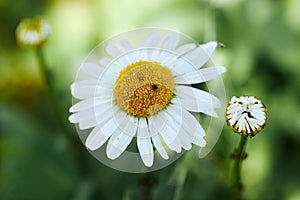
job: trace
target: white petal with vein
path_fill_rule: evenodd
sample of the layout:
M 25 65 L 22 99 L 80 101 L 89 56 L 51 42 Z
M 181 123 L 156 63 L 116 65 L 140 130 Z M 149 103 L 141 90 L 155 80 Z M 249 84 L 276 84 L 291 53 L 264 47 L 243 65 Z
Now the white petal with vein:
M 137 134 L 137 144 L 139 151 L 140 154 L 143 161 L 146 166 L 151 167 L 153 163 L 154 155 L 153 151 L 153 147 L 151 143 L 151 139 L 149 136 L 148 126 L 145 118 L 141 118 L 139 121 L 139 124 Z
M 93 151 L 101 147 L 107 140 L 110 136 L 111 135 L 107 135 L 103 134 L 103 133 L 99 127 L 95 127 L 88 136 L 85 142 L 86 147 L 92 151 Z
M 130 143 L 133 137 L 133 134 L 129 135 L 124 133 L 121 129 L 117 129 L 113 134 L 109 140 L 108 145 L 107 143 L 106 153 L 108 158 L 113 160 L 119 157 L 125 150 Z
M 164 159 L 168 159 L 169 158 L 167 153 L 160 140 L 159 135 L 155 135 L 152 137 L 152 141 L 154 146 L 159 153 Z
M 210 112 L 213 110 L 220 107 L 222 105 L 221 104 L 217 97 L 216 97 L 209 93 L 199 89 L 194 88 L 187 86 L 176 85 L 175 89 L 176 91 L 175 92 L 178 96 L 180 100 L 183 107 L 188 110 L 194 112 L 202 112 L 213 116 L 214 112 Z
M 218 66 L 216 67 L 211 67 L 193 71 L 188 73 L 177 76 L 174 80 L 176 84 L 193 84 L 205 82 L 209 80 L 211 80 L 215 78 L 221 74 L 225 72 L 226 72 L 226 68 L 222 66 Z

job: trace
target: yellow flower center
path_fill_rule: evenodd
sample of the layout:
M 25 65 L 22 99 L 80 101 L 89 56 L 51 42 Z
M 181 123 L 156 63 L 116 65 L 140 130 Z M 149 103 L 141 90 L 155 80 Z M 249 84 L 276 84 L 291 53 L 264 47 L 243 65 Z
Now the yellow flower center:
M 114 90 L 113 90 L 117 105 L 118 105 L 125 111 L 129 114 L 138 117 L 146 117 L 155 114 L 166 107 L 168 105 L 174 94 L 174 80 L 171 72 L 168 68 L 161 66 L 159 62 L 145 61 L 139 61 L 135 63 L 128 66 L 120 72 L 120 74 L 114 86 Z

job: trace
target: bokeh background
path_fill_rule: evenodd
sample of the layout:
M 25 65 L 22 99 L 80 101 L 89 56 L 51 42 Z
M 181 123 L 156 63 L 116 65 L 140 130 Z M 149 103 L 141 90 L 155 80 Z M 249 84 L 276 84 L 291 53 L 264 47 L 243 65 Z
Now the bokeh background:
M 247 143 L 248 158 L 245 160 L 242 171 L 246 199 L 300 200 L 300 92 L 300 11 L 300 1 L 296 0 L 154 0 L 22 0 L 16 1 L 0 0 L 0 200 L 52 200 L 145 199 L 143 195 L 150 187 L 152 199 L 232 199 L 231 181 L 232 161 L 229 156 L 238 143 L 240 137 L 225 126 L 219 140 L 212 152 L 202 160 L 192 156 L 188 153 L 166 168 L 149 174 L 129 174 L 111 169 L 99 162 L 86 151 L 72 125 L 67 121 L 68 111 L 72 100 L 69 87 L 81 62 L 98 43 L 118 33 L 140 27 L 178 28 L 184 33 L 195 39 L 200 43 L 216 40 L 224 44 L 226 48 L 218 48 L 213 57 L 214 64 L 227 66 L 228 72 L 223 76 L 228 102 L 233 95 L 255 95 L 264 102 L 268 110 L 268 119 L 266 128 Z M 52 74 L 52 82 L 58 102 L 60 117 L 55 114 L 39 69 L 35 51 L 19 48 L 15 40 L 15 28 L 22 18 L 41 16 L 48 20 L 52 28 L 52 35 L 43 48 L 48 66 Z M 64 131 L 65 128 L 72 130 L 71 134 Z

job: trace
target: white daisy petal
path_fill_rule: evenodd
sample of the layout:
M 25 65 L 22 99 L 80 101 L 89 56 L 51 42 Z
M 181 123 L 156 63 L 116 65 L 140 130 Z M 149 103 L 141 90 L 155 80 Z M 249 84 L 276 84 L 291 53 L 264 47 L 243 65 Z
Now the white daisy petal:
M 155 148 L 164 159 L 168 159 L 169 157 L 165 149 L 162 144 L 158 135 L 154 135 L 152 138 L 152 141 Z
M 141 118 L 139 119 L 138 130 L 137 137 L 140 138 L 150 138 L 150 135 L 148 125 L 146 119 L 147 118 Z
M 95 126 L 100 125 L 107 122 L 112 116 L 109 112 L 109 114 L 106 114 L 110 111 L 110 107 L 107 106 L 104 110 L 98 113 L 92 114 L 89 115 L 89 118 L 81 119 L 79 122 L 79 128 L 82 130 L 91 128 Z
M 177 46 L 180 40 L 180 35 L 179 30 L 175 30 L 169 35 L 168 35 L 163 39 L 162 46 L 161 45 L 163 52 L 162 50 L 157 58 L 157 61 L 163 63 L 163 61 L 167 59 L 168 55 L 170 55 L 170 53 L 169 52 L 174 50 Z
M 159 36 L 155 34 L 151 34 L 146 40 L 142 46 L 144 47 L 144 48 L 140 50 L 140 52 L 139 56 L 141 60 L 153 60 L 150 58 L 156 57 L 156 54 L 153 52 L 157 52 L 157 49 L 161 47 L 161 41 Z M 154 53 L 155 55 L 152 54 Z
M 82 129 L 88 129 L 101 124 L 106 123 L 109 119 L 113 117 L 111 110 L 114 106 L 111 107 L 111 103 L 106 103 L 108 104 L 104 104 L 96 106 L 94 109 L 90 109 L 78 112 L 79 113 L 75 113 L 70 116 L 69 119 L 72 123 L 79 123 L 79 128 Z
M 152 60 L 151 58 L 153 54 L 153 53 L 156 51 L 150 48 L 143 48 L 145 49 L 141 49 L 139 52 L 139 56 L 140 60 L 150 60 L 148 61 Z
M 153 163 L 154 158 L 153 147 L 151 143 L 151 140 L 149 136 L 148 126 L 145 118 L 141 118 L 139 121 L 139 124 L 137 134 L 137 146 L 142 159 L 144 163 L 147 167 L 151 167 Z
M 109 140 L 107 147 L 107 154 L 108 158 L 113 159 L 115 159 L 120 156 L 120 155 L 127 147 L 130 143 L 133 137 L 136 134 L 137 128 L 138 119 L 133 117 L 130 117 L 129 121 L 122 127 L 116 129 L 112 136 Z
M 118 128 L 118 126 L 116 122 L 116 118 L 112 115 L 114 114 L 110 115 L 113 117 L 109 118 L 109 120 L 102 126 L 101 127 L 102 132 L 103 132 L 110 135 L 111 134 Z M 114 109 L 118 109 L 116 107 L 116 105 Z M 118 114 L 121 112 L 117 113 Z
M 138 61 L 140 59 L 137 56 L 136 52 L 132 50 L 134 50 L 134 49 L 130 42 L 126 40 L 121 41 L 121 44 L 128 53 L 126 55 L 131 63 L 134 63 Z
M 149 138 L 137 138 L 137 144 L 139 151 L 139 152 L 144 163 L 147 167 L 151 167 L 153 164 L 154 157 L 153 148 L 151 143 L 151 139 Z
M 101 75 L 103 72 L 104 68 L 101 66 L 95 63 L 84 63 L 81 65 L 81 69 L 85 72 L 84 73 L 94 78 L 98 79 Z
M 169 117 L 166 117 L 166 123 L 162 130 L 161 129 L 160 134 L 169 148 L 172 150 L 173 150 L 178 153 L 182 152 L 181 151 L 181 145 L 178 139 L 177 140 L 178 134 L 179 129 L 175 129 L 178 128 L 177 125 L 178 124 L 173 123 Z
M 194 71 L 181 75 L 177 76 L 174 80 L 176 84 L 192 84 L 205 82 L 209 80 L 211 80 L 215 78 L 221 74 L 225 72 L 226 72 L 226 68 L 221 66 L 216 66 L 218 67 L 211 67 Z
M 190 43 L 182 45 L 176 49 L 176 51 L 179 55 L 183 55 L 192 50 L 196 48 L 197 46 L 197 45 L 193 43 Z
M 175 77 L 179 75 L 184 74 L 195 71 L 196 69 L 193 65 L 184 60 L 182 60 L 180 61 L 175 63 L 173 68 L 171 68 L 172 71 Z
M 214 112 L 211 111 L 215 109 L 215 108 L 219 108 L 221 105 L 220 101 L 214 96 L 202 90 L 186 86 L 177 85 L 175 89 L 177 90 L 175 91 L 179 98 L 181 102 L 183 107 L 188 110 L 194 112 L 202 112 L 209 115 L 214 116 Z
M 213 42 L 204 43 L 206 44 L 200 45 L 200 46 L 206 53 L 208 55 L 204 56 L 203 57 L 204 60 L 207 59 L 206 61 L 202 61 L 205 63 L 202 64 L 206 63 L 209 58 L 210 58 L 217 46 L 218 45 L 216 41 L 211 41 Z
M 142 47 L 149 48 L 157 48 L 161 47 L 161 40 L 159 36 L 156 34 L 154 33 L 152 34 L 147 38 L 142 46 Z
M 97 81 L 95 80 L 81 80 L 83 81 L 76 82 L 71 85 L 71 92 L 74 97 L 80 99 L 92 98 L 94 96 L 96 85 L 97 87 Z
M 116 59 L 117 58 L 123 53 L 117 48 L 119 47 L 117 47 L 112 43 L 108 43 L 105 49 L 108 54 L 112 57 Z
M 88 136 L 85 142 L 86 147 L 92 151 L 96 150 L 102 146 L 107 140 L 110 137 L 103 134 L 103 133 L 99 127 L 95 127 Z
M 183 119 L 184 119 L 182 123 L 183 130 L 184 128 L 187 134 L 188 133 L 192 143 L 200 147 L 204 147 L 206 144 L 205 139 L 204 141 L 205 132 L 203 128 L 192 114 L 184 110 L 182 111 Z
M 131 64 L 131 62 L 128 58 L 127 56 L 121 56 L 123 53 L 119 48 L 112 43 L 108 43 L 105 50 L 106 50 L 106 51 L 109 55 L 115 59 L 117 59 L 118 62 L 124 67 L 125 67 L 130 64 Z
M 133 137 L 132 135 L 129 135 L 125 133 L 123 133 L 121 129 L 117 129 L 113 134 L 109 140 L 107 145 L 106 152 L 108 158 L 113 160 L 119 157 L 125 150 L 130 143 Z
M 180 106 L 171 105 L 167 108 L 166 112 L 169 118 L 173 119 L 174 123 L 178 125 L 177 130 L 179 130 L 178 135 L 178 140 L 179 140 L 182 147 L 187 150 L 191 149 L 192 145 L 191 144 L 191 139 L 186 131 L 183 127 L 182 125 L 183 121 L 182 112 L 182 108 L 178 107 Z
M 136 132 L 138 125 L 138 118 L 130 116 L 131 115 L 127 115 L 121 122 L 117 121 L 116 122 L 119 128 L 126 134 L 134 136 L 136 133 Z M 117 119 L 117 116 L 116 117 Z
M 157 115 L 149 117 L 148 119 L 149 131 L 151 136 L 155 135 L 162 130 L 163 126 L 164 127 L 166 123 L 165 124 L 166 117 L 164 112 L 160 112 L 158 113 L 157 114 Z
M 178 60 L 178 56 L 176 55 L 170 54 L 164 58 L 161 62 L 162 65 L 167 67 L 169 68 L 173 68 L 169 66 L 171 66 Z
M 70 107 L 69 111 L 72 112 L 77 112 L 79 111 L 88 109 L 101 104 L 106 103 L 110 101 L 111 101 L 111 97 L 105 96 L 102 96 L 98 97 L 86 99 L 83 100 L 78 102 L 71 107 Z
M 170 37 L 167 37 L 162 47 L 165 49 L 170 50 L 174 50 L 177 46 L 180 40 L 180 35 L 179 30 L 174 30 L 176 31 L 172 31 L 172 33 L 168 36 Z
M 83 121 L 87 119 L 91 119 L 92 117 L 90 116 L 96 116 L 97 113 L 98 115 L 103 113 L 103 110 L 107 109 L 105 108 L 110 108 L 111 102 L 111 100 L 110 100 L 106 102 L 104 102 L 101 104 L 95 105 L 95 106 L 84 110 L 80 110 L 80 111 L 73 114 L 69 117 L 69 120 L 73 123 L 77 123 L 81 121 Z
M 211 56 L 217 45 L 217 43 L 215 42 L 210 42 L 203 45 L 201 45 L 195 49 L 189 52 L 185 55 L 183 56 L 187 59 L 192 63 L 194 67 L 199 68 L 200 68 L 208 61 Z
M 106 67 L 110 65 L 113 61 L 109 58 L 105 57 L 101 57 L 103 58 L 99 59 L 99 61 L 98 61 L 101 66 Z

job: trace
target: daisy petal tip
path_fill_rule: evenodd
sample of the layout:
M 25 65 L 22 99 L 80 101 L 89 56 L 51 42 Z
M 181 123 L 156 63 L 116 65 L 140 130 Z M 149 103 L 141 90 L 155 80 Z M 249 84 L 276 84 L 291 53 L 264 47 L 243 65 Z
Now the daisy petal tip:
M 205 147 L 207 143 L 205 139 L 203 139 L 203 145 L 200 147 Z
M 108 142 L 107 151 L 106 149 L 106 154 L 109 159 L 114 160 L 116 159 L 121 155 L 122 151 L 116 147 L 109 143 Z
M 193 143 L 199 147 L 205 147 L 207 143 L 206 142 L 204 138 L 197 138 Z
M 186 150 L 190 150 L 192 147 L 192 145 L 190 144 L 184 149 Z
M 179 154 L 180 152 L 181 154 L 182 148 L 181 147 L 177 149 L 174 149 L 175 152 Z
M 145 166 L 150 167 L 152 167 L 153 163 L 153 153 L 152 155 L 150 154 L 144 154 L 142 155 L 141 156 L 142 160 L 145 165 Z
M 75 83 L 72 83 L 70 87 L 71 93 L 74 94 L 75 87 Z
M 114 160 L 118 158 L 120 156 L 118 155 L 113 155 L 107 154 L 107 156 L 110 160 Z
M 211 41 L 206 44 L 208 44 L 215 48 L 217 47 L 218 43 L 217 41 Z
M 77 122 L 73 114 L 69 116 L 68 120 L 72 123 L 77 123 Z M 71 108 L 70 107 L 70 109 L 71 109 Z
M 180 29 L 178 28 L 174 28 L 171 30 L 177 33 L 180 33 Z
M 85 144 L 87 149 L 90 151 L 94 151 L 98 149 L 97 147 L 89 145 L 90 144 Z
M 157 152 L 159 153 L 159 154 L 163 159 L 168 160 L 169 158 L 169 157 L 166 151 L 165 150 L 161 150 Z
M 219 66 L 217 69 L 220 75 L 221 74 L 222 74 L 226 72 L 227 71 L 226 67 L 222 66 Z
M 69 108 L 69 112 L 73 113 L 74 111 L 75 113 L 75 110 L 73 106 Z
M 81 130 L 85 130 L 86 128 L 79 123 L 79 129 Z
M 94 151 L 98 149 L 99 148 L 101 147 L 95 143 L 95 141 L 90 138 L 92 137 L 88 137 L 85 142 L 85 144 L 86 148 L 90 151 Z

